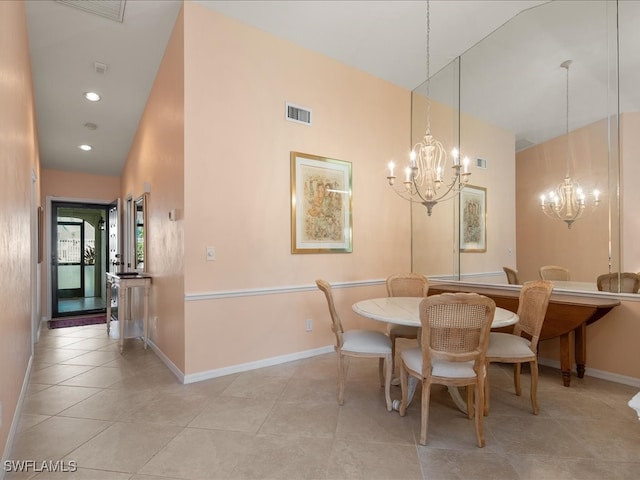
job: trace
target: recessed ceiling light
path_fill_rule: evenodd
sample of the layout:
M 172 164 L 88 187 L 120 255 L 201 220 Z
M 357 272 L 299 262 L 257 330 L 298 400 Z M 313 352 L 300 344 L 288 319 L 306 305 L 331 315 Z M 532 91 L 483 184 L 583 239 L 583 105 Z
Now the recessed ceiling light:
M 93 147 L 92 146 L 87 144 L 84 144 L 77 147 L 84 151 L 88 151 L 92 150 Z
M 86 99 L 90 101 L 95 102 L 99 101 L 101 98 L 101 97 L 98 93 L 89 91 L 90 92 L 84 92 L 83 95 Z

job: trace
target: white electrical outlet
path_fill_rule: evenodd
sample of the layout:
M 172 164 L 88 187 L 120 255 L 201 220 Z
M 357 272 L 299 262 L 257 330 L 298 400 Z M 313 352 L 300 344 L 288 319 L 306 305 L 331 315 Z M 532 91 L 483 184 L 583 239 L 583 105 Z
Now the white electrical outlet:
M 214 261 L 216 260 L 216 256 L 215 247 L 209 246 L 206 249 L 206 260 L 209 261 Z
M 313 320 L 311 319 L 307 319 L 306 322 L 306 330 L 307 332 L 311 332 L 313 329 Z
M 158 316 L 154 316 L 152 320 L 152 329 L 156 331 L 157 331 L 158 321 Z

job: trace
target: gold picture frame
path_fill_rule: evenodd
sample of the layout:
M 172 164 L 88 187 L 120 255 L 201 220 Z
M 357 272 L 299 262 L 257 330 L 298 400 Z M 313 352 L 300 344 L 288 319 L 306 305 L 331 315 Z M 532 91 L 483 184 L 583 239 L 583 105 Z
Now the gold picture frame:
M 292 151 L 290 155 L 291 183 L 291 250 L 292 254 L 313 253 L 352 253 L 352 175 L 351 162 L 333 159 Z
M 487 192 L 486 188 L 470 185 L 466 185 L 460 193 L 460 251 L 470 253 L 479 253 L 486 252 L 487 247 L 486 236 L 486 210 Z

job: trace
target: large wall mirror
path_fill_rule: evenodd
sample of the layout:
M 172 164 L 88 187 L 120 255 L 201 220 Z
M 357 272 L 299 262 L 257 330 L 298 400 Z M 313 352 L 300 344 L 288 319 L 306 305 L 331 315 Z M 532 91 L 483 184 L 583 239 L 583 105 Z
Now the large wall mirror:
M 640 178 L 640 167 L 636 166 L 640 139 L 635 138 L 640 127 L 640 57 L 635 46 L 640 43 L 640 1 L 553 1 L 522 12 L 431 78 L 429 86 L 431 129 L 448 150 L 456 148 L 473 163 L 470 185 L 486 189 L 486 250 L 461 252 L 459 198 L 436 205 L 430 218 L 420 205 L 412 205 L 412 268 L 431 277 L 486 283 L 507 283 L 502 266 L 518 269 L 520 281 L 539 279 L 539 268 L 544 265 L 562 265 L 570 270 L 572 283 L 567 289 L 592 289 L 599 274 L 622 271 L 640 272 L 639 224 L 629 207 L 640 200 L 630 177 Z M 594 209 L 588 205 L 583 216 L 569 227 L 563 221 L 546 217 L 540 207 L 540 195 L 562 182 L 568 169 L 586 191 L 600 190 L 600 205 Z M 412 137 L 416 142 L 424 133 L 426 114 L 426 84 L 413 91 Z M 560 64 L 571 59 L 567 92 L 567 72 Z
M 136 199 L 134 203 L 133 226 L 133 239 L 134 243 L 133 247 L 134 257 L 134 267 L 136 271 L 143 272 L 147 271 L 146 263 L 147 255 L 147 210 L 148 194 L 145 193 Z

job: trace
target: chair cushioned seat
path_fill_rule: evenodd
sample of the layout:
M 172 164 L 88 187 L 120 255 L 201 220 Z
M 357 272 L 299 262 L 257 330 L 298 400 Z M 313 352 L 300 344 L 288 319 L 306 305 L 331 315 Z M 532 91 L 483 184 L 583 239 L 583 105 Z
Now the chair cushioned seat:
M 531 342 L 525 338 L 512 334 L 495 332 L 491 332 L 490 335 L 489 344 L 486 356 L 489 357 L 495 357 L 508 356 L 514 358 L 523 358 L 530 357 L 534 354 L 531 348 Z
M 407 336 L 417 336 L 418 330 L 419 332 L 419 327 L 400 325 L 391 324 L 389 328 L 389 333 L 400 337 Z
M 464 362 L 450 362 L 437 359 L 432 359 L 432 375 L 438 377 L 461 378 L 475 378 L 476 374 L 473 368 L 474 361 Z M 407 349 L 401 352 L 401 356 L 408 369 L 418 372 L 422 372 L 422 351 L 420 347 L 417 348 Z
M 362 353 L 381 354 L 391 354 L 391 343 L 389 337 L 382 332 L 365 330 L 352 330 L 344 332 L 343 337 L 344 342 L 342 348 L 343 351 Z

